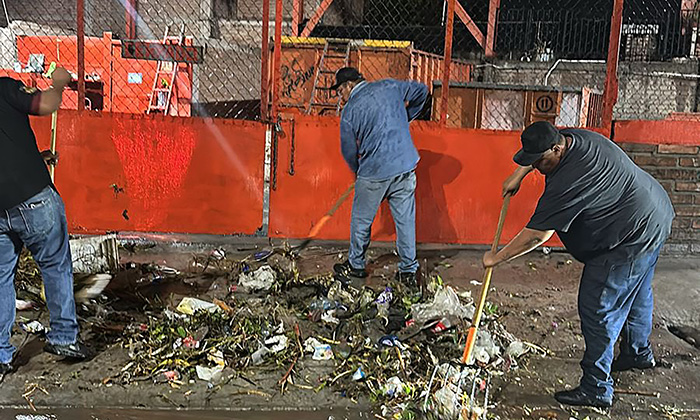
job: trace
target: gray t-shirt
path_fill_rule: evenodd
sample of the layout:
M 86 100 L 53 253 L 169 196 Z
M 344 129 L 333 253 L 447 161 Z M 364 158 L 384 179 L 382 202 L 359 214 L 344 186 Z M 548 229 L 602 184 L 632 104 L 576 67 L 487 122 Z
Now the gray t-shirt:
M 536 230 L 555 230 L 570 253 L 578 260 L 587 263 L 600 260 L 611 261 L 624 261 L 660 246 L 670 234 L 672 220 L 675 215 L 670 199 L 660 184 L 650 175 L 641 169 L 614 143 L 598 133 L 580 129 L 564 129 L 560 133 L 573 139 L 568 150 L 555 170 L 546 176 L 545 190 L 527 227 Z

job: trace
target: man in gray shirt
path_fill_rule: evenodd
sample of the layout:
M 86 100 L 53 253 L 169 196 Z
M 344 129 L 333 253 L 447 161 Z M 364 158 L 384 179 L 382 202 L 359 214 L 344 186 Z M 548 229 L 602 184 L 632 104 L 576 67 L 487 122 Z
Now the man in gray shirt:
M 652 326 L 653 299 L 651 285 L 655 267 L 661 247 L 669 235 L 674 212 L 668 195 L 655 179 L 635 165 L 619 147 L 602 135 L 582 129 L 558 130 L 548 122 L 536 122 L 525 129 L 521 136 L 522 148 L 513 159 L 520 167 L 504 183 L 504 195 L 516 193 L 523 178 L 535 168 L 547 177 L 545 190 L 529 223 L 513 240 L 497 253 L 487 252 L 483 259 L 485 267 L 491 267 L 524 254 L 544 243 L 556 232 L 569 252 L 578 260 L 585 264 L 580 284 L 578 303 L 582 330 L 586 347 L 581 365 L 583 374 L 579 387 L 572 390 L 557 392 L 554 397 L 563 404 L 608 407 L 612 405 L 613 382 L 609 372 L 640 368 L 653 368 L 655 364 L 649 340 Z M 613 362 L 614 345 L 621 336 L 620 356 Z

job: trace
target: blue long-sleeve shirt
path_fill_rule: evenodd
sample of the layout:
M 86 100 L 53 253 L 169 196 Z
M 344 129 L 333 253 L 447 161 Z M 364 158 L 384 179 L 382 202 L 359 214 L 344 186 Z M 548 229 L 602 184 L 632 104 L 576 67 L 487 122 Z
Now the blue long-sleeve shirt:
M 386 79 L 374 82 L 362 82 L 354 88 L 342 112 L 340 125 L 342 153 L 351 170 L 359 177 L 374 180 L 384 180 L 413 170 L 420 159 L 410 135 L 409 122 L 418 116 L 428 96 L 428 87 L 418 82 Z

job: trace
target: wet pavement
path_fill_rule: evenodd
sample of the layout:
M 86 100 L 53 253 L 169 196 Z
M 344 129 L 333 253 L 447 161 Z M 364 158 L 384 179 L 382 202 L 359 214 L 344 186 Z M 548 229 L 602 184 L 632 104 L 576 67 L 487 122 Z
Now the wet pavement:
M 33 411 L 24 409 L 5 408 L 0 411 L 0 419 L 17 420 L 196 420 L 284 420 L 292 417 L 305 420 L 350 420 L 375 418 L 369 413 L 352 413 L 331 410 L 321 411 L 264 411 L 260 412 L 240 411 L 184 411 L 162 410 L 112 409 L 58 409 Z

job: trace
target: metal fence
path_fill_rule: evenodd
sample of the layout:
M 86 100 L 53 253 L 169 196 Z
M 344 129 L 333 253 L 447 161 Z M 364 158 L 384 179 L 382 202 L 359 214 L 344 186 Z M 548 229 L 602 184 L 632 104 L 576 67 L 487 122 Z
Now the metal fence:
M 698 26 L 700 22 L 700 5 L 696 1 L 676 0 L 629 0 L 625 1 L 621 33 L 620 53 L 621 65 L 618 73 L 620 79 L 619 96 L 614 115 L 618 119 L 652 119 L 683 118 L 686 113 L 698 112 L 698 82 L 700 78 L 698 71 L 698 56 L 700 52 L 697 45 Z
M 46 88 L 50 86 L 50 80 L 44 75 L 52 61 L 58 61 L 71 72 L 77 73 L 76 24 L 76 3 L 71 0 L 59 0 L 45 4 L 44 8 L 40 11 L 30 2 L 4 0 L 2 4 L 3 10 L 1 15 L 0 34 L 0 75 L 22 80 L 29 87 Z M 71 90 L 65 96 L 66 107 L 77 108 L 76 84 L 71 84 Z
M 195 117 L 199 116 L 259 120 L 291 113 L 334 115 L 339 111 L 337 95 L 329 90 L 335 69 L 347 65 L 357 66 L 369 81 L 388 77 L 417 80 L 429 86 L 433 94 L 428 118 L 456 127 L 518 130 L 534 120 L 547 119 L 561 126 L 600 127 L 614 0 L 457 0 L 453 3 L 440 0 L 115 0 L 4 0 L 0 31 L 0 73 L 41 88 L 51 82 L 43 75 L 54 61 L 78 76 L 81 67 L 85 78 L 84 89 L 75 82 L 70 85 L 63 108 L 83 107 L 96 111 Z M 657 119 L 697 110 L 699 8 L 695 0 L 625 0 L 620 39 L 619 98 L 613 116 L 618 119 Z M 449 86 L 443 111 L 444 68 L 450 62 Z

